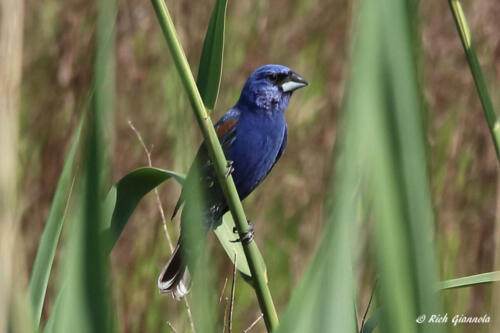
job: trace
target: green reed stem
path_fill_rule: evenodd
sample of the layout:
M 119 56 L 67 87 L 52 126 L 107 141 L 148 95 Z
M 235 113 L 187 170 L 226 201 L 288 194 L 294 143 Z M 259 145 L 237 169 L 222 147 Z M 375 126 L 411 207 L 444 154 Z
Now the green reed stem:
M 240 235 L 245 234 L 249 229 L 248 223 L 232 177 L 224 177 L 227 170 L 227 162 L 211 120 L 204 105 L 181 45 L 179 41 L 167 7 L 163 0 L 151 0 L 174 62 L 188 96 L 212 160 L 220 184 Z M 255 242 L 243 243 L 244 251 L 252 276 L 255 291 L 268 331 L 276 330 L 279 322 L 263 268 L 259 264 L 259 250 Z
M 489 95 L 486 81 L 483 75 L 472 40 L 469 28 L 461 3 L 457 0 L 448 0 L 461 40 L 467 59 L 479 96 L 495 147 L 498 159 L 500 160 L 500 124 L 495 113 L 490 95 Z

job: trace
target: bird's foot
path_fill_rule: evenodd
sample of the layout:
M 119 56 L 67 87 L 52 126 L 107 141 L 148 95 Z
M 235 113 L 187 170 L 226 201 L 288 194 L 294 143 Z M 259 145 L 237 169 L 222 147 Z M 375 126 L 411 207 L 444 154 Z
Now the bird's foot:
M 227 163 L 227 169 L 225 174 L 224 175 L 225 178 L 227 179 L 234 171 L 234 166 L 233 168 L 234 161 L 228 160 Z
M 252 222 L 248 220 L 247 219 L 248 225 L 248 230 L 242 235 L 240 235 L 240 238 L 232 241 L 230 241 L 234 243 L 237 242 L 242 242 L 242 244 L 249 244 L 254 238 L 254 226 Z M 236 227 L 233 227 L 233 233 L 238 233 L 238 231 Z

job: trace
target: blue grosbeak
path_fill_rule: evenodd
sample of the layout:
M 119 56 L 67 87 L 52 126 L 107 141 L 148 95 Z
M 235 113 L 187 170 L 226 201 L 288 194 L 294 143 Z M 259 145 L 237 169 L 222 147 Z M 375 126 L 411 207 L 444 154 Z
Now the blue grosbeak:
M 284 114 L 294 90 L 308 85 L 307 81 L 287 67 L 280 65 L 266 65 L 259 68 L 251 74 L 244 86 L 238 102 L 214 125 L 228 163 L 232 163 L 232 174 L 240 199 L 245 199 L 265 178 L 282 155 L 287 144 L 287 126 Z M 158 287 L 162 293 L 172 292 L 175 298 L 182 298 L 189 290 L 190 276 L 188 265 L 191 261 L 187 259 L 194 252 L 185 245 L 188 232 L 184 232 L 187 223 L 193 223 L 193 216 L 197 214 L 203 220 L 199 227 L 203 228 L 204 233 L 220 224 L 221 218 L 229 210 L 222 191 L 217 181 L 216 175 L 205 145 L 201 145 L 188 174 L 180 197 L 174 211 L 173 217 L 186 199 L 181 219 L 181 236 L 174 252 L 158 279 Z M 198 204 L 187 195 L 194 188 L 201 189 L 204 196 L 203 205 Z

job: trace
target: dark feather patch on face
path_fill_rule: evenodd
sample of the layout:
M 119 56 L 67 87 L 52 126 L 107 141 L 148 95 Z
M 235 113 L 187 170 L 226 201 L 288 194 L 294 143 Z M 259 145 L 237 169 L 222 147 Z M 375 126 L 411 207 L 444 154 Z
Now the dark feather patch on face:
M 271 83 L 276 84 L 274 85 L 280 84 L 286 80 L 289 76 L 289 73 L 271 73 L 267 75 L 267 77 Z

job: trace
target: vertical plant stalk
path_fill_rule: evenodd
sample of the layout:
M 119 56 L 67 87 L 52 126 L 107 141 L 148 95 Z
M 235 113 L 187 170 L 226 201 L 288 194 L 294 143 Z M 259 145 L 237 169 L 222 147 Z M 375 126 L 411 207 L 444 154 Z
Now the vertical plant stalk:
M 484 78 L 471 37 L 470 31 L 461 3 L 457 0 L 448 0 L 457 28 L 465 53 L 479 96 L 495 147 L 498 159 L 500 160 L 500 123 L 494 110 L 491 98 L 489 94 L 485 78 Z
M 9 327 L 8 316 L 16 314 L 12 305 L 16 293 L 20 284 L 16 279 L 14 274 L 21 266 L 16 260 L 15 246 L 19 227 L 17 210 L 18 182 L 18 131 L 21 77 L 22 73 L 23 37 L 24 5 L 22 1 L 1 1 L 0 6 L 0 149 L 2 153 L 0 159 L 0 332 L 19 329 L 18 322 L 11 322 Z
M 227 162 L 213 125 L 212 121 L 208 115 L 197 87 L 188 63 L 177 36 L 176 31 L 165 3 L 161 0 L 152 0 L 152 3 L 166 40 L 167 44 L 193 109 L 214 166 L 218 179 L 235 222 L 236 227 L 240 236 L 246 233 L 249 229 L 248 223 L 232 177 L 225 178 L 224 175 L 227 170 Z M 252 274 L 253 284 L 261 310 L 262 310 L 268 331 L 272 331 L 276 329 L 278 325 L 278 318 L 267 283 L 264 270 L 259 264 L 259 251 L 256 243 L 252 240 L 251 242 L 243 244 L 244 251 Z

